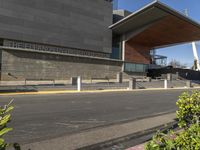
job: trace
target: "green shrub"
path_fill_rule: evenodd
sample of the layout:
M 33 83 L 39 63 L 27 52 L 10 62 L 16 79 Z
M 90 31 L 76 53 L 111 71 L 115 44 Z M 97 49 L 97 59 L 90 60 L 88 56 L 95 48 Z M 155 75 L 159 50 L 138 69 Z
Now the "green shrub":
M 7 144 L 3 138 L 3 136 L 7 133 L 13 129 L 8 127 L 7 126 L 7 125 L 11 118 L 10 111 L 11 111 L 15 108 L 12 106 L 11 107 L 12 100 L 9 104 L 4 106 L 5 107 L 0 107 L 0 150 L 4 150 L 10 145 L 8 144 Z
M 172 131 L 170 131 L 170 134 L 166 134 L 158 132 L 157 134 L 153 136 L 152 140 L 145 145 L 145 149 L 148 150 L 175 150 L 176 148 L 174 140 L 174 137 L 175 139 L 177 135 Z
M 178 108 L 179 108 L 176 114 L 177 114 L 177 118 L 179 121 L 179 127 L 183 127 L 186 128 L 190 126 L 190 124 L 199 124 L 200 110 L 200 92 L 198 91 L 193 91 L 191 95 L 187 92 L 184 92 L 179 98 L 179 99 L 176 104 L 177 104 Z
M 161 133 L 158 132 L 153 138 L 152 140 L 145 145 L 145 150 L 199 150 L 200 148 L 200 126 L 193 124 L 188 128 L 178 133 L 171 131 L 167 134 Z
M 148 142 L 145 146 L 145 150 L 200 150 L 200 125 L 199 121 L 200 115 L 200 93 L 199 91 L 195 91 L 191 93 L 193 94 L 186 93 L 186 92 L 182 94 L 177 102 L 178 110 L 176 113 L 177 114 L 178 124 L 181 130 L 181 128 L 183 128 L 181 132 L 177 133 L 173 131 L 171 131 L 167 134 L 162 133 L 158 132 L 155 136 L 154 135 L 152 140 Z
M 188 129 L 187 129 L 183 131 L 176 137 L 175 142 L 176 146 L 182 150 L 200 150 L 200 126 L 196 124 L 191 125 Z

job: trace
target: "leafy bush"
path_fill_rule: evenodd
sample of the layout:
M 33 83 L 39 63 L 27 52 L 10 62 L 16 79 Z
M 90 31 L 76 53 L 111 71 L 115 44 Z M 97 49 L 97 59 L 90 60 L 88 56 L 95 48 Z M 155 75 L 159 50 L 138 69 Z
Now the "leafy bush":
M 186 128 L 190 126 L 190 124 L 199 124 L 200 110 L 200 93 L 199 91 L 195 91 L 190 95 L 189 93 L 185 92 L 179 97 L 179 99 L 176 104 L 179 108 L 179 109 L 176 114 L 179 121 L 179 127 L 183 127 Z
M 153 135 L 153 139 L 145 145 L 145 149 L 148 150 L 174 150 L 176 149 L 175 146 L 174 138 L 176 138 L 176 134 L 172 131 L 171 130 L 169 135 L 167 134 L 162 133 L 158 132 L 154 137 Z
M 7 133 L 13 129 L 8 127 L 7 126 L 7 125 L 11 118 L 10 111 L 11 111 L 15 108 L 12 106 L 11 107 L 12 100 L 9 104 L 4 106 L 5 107 L 0 107 L 0 150 L 4 150 L 10 145 L 8 144 L 7 144 L 3 138 L 3 136 Z
M 153 139 L 145 145 L 145 149 L 148 150 L 200 150 L 200 125 L 199 121 L 200 115 L 200 93 L 199 91 L 195 91 L 191 93 L 193 94 L 186 93 L 186 92 L 181 95 L 176 103 L 179 109 L 176 113 L 177 114 L 178 124 L 181 130 L 182 127 L 183 129 L 182 131 L 177 133 L 178 132 L 171 131 L 167 134 L 162 133 L 158 132 L 154 137 L 153 135 Z
M 188 129 L 187 129 L 183 131 L 176 137 L 175 141 L 176 147 L 182 150 L 200 150 L 200 126 L 196 124 L 191 125 Z
M 158 132 L 153 138 L 152 140 L 145 145 L 145 149 L 148 150 L 199 150 L 200 148 L 200 126 L 193 124 L 188 128 L 178 133 L 171 131 L 167 134 L 162 133 Z

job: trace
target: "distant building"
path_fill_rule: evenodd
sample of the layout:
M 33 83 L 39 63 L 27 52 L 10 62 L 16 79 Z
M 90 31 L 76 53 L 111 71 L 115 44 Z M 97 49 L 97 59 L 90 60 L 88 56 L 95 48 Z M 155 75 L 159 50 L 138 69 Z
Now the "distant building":
M 118 72 L 123 72 L 125 76 L 132 75 L 145 75 L 148 65 L 151 64 L 151 58 L 150 51 L 155 48 L 192 41 L 200 40 L 200 25 L 183 15 L 175 11 L 159 2 L 154 2 L 146 6 L 140 10 L 133 13 L 122 10 L 117 10 L 113 11 L 112 1 L 110 0 L 52 0 L 21 0 L 17 1 L 13 0 L 0 0 L 0 36 L 1 54 L 0 60 L 1 80 L 23 80 L 28 78 L 35 79 L 68 79 L 74 76 L 80 75 L 85 79 L 89 79 L 93 77 L 104 77 L 115 78 Z

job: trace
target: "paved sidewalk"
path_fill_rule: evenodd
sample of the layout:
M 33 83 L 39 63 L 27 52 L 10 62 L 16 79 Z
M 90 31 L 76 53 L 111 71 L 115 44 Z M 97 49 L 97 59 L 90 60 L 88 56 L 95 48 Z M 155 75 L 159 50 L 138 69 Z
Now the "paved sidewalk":
M 96 128 L 90 130 L 75 134 L 65 136 L 49 140 L 34 143 L 28 144 L 22 146 L 22 150 L 25 150 L 31 148 L 31 150 L 47 150 L 51 149 L 60 150 L 70 150 L 77 149 L 104 142 L 118 138 L 127 136 L 128 135 L 140 132 L 143 132 L 149 129 L 151 129 L 160 126 L 168 124 L 166 123 L 174 122 L 175 117 L 175 113 L 169 113 L 171 114 L 167 114 L 139 120 L 125 123 L 107 126 L 106 127 Z
M 18 94 L 29 94 L 27 93 L 34 94 L 34 93 L 37 94 L 43 93 L 47 94 L 52 93 L 50 94 L 57 93 L 68 93 L 77 92 L 77 86 L 66 84 L 56 83 L 55 85 L 51 84 L 39 84 L 37 85 L 36 83 L 32 85 L 6 85 L 0 85 L 0 95 L 6 95 L 11 94 L 9 95 Z M 129 86 L 129 84 L 128 82 L 120 83 L 122 84 L 115 82 L 99 82 L 97 83 L 83 83 L 82 86 L 82 91 L 97 91 L 116 90 L 127 90 Z M 137 84 L 136 88 L 140 90 L 143 89 L 149 90 L 154 89 L 163 89 L 164 87 L 164 81 L 160 81 L 154 80 L 151 82 L 144 82 L 138 81 Z M 169 89 L 186 88 L 186 82 L 184 81 L 179 80 L 175 81 L 169 81 L 168 83 L 168 87 Z M 195 89 L 196 88 L 200 87 L 200 84 L 194 83 L 192 83 L 192 85 Z
M 6 96 L 23 95 L 36 95 L 57 94 L 65 94 L 82 93 L 97 93 L 114 92 L 125 92 L 134 91 L 132 92 L 141 91 L 152 91 L 169 90 L 181 90 L 185 89 L 196 90 L 200 89 L 199 85 L 198 87 L 189 88 L 185 87 L 170 88 L 166 89 L 162 88 L 156 88 L 140 89 L 136 89 L 132 90 L 126 89 L 113 89 L 91 90 L 85 90 L 81 91 L 73 90 L 61 90 L 55 91 L 57 90 L 53 91 L 38 91 L 22 92 L 11 92 L 1 93 L 0 91 L 0 96 Z

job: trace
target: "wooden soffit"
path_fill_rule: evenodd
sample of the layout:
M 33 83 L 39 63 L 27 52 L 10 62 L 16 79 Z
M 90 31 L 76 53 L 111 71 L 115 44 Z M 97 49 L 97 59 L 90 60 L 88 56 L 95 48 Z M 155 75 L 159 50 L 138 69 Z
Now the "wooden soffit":
M 141 32 L 134 36 L 128 40 L 130 43 L 134 43 L 139 45 L 148 46 L 146 47 L 156 48 L 163 47 L 171 45 L 185 43 L 193 41 L 197 41 L 200 40 L 200 28 L 197 27 L 189 23 L 174 16 L 170 15 L 168 16 L 167 16 L 162 19 Z
M 110 29 L 112 29 L 114 34 L 123 35 L 129 37 L 125 40 L 131 43 L 141 45 L 152 48 L 157 48 L 162 47 L 194 41 L 200 40 L 200 24 L 199 24 L 191 19 L 180 13 L 170 8 L 164 4 L 156 1 L 150 4 L 128 16 L 120 21 L 110 26 Z

